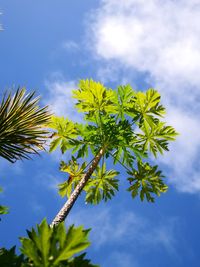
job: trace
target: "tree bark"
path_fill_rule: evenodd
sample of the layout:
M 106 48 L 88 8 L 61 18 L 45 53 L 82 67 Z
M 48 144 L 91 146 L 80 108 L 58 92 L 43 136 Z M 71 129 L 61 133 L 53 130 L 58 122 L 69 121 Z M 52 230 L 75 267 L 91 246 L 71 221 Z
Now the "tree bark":
M 101 148 L 89 167 L 87 172 L 84 175 L 78 184 L 69 198 L 58 213 L 55 217 L 50 225 L 50 227 L 51 227 L 55 226 L 64 221 L 76 201 L 78 197 L 82 191 L 87 182 L 96 168 L 100 160 L 105 152 L 105 148 Z

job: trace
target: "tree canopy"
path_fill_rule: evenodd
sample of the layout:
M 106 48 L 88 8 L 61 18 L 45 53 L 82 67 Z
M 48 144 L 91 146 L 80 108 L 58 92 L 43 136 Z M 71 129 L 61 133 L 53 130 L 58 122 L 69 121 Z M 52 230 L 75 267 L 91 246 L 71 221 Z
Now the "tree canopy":
M 50 152 L 54 151 L 59 146 L 63 154 L 69 151 L 72 155 L 71 159 L 67 162 L 61 161 L 60 166 L 60 170 L 69 174 L 68 179 L 59 185 L 59 192 L 62 197 L 67 196 L 68 201 L 62 211 L 53 224 L 63 220 L 67 215 L 80 193 L 84 190 L 86 194 L 85 199 L 86 203 L 98 204 L 102 199 L 106 201 L 114 196 L 118 190 L 119 184 L 119 169 L 111 169 L 106 164 L 108 157 L 112 160 L 114 165 L 121 165 L 127 171 L 128 189 L 134 199 L 138 194 L 143 202 L 145 199 L 150 202 L 154 202 L 155 195 L 160 196 L 160 194 L 166 192 L 168 187 L 164 181 L 164 176 L 157 165 L 152 165 L 152 156 L 156 158 L 158 154 L 162 154 L 168 150 L 168 142 L 174 140 L 177 134 L 173 127 L 167 125 L 163 120 L 165 113 L 165 109 L 160 102 L 161 98 L 159 93 L 155 90 L 151 88 L 145 92 L 139 91 L 135 91 L 130 85 L 120 86 L 115 90 L 106 87 L 101 83 L 90 80 L 81 80 L 78 89 L 73 91 L 73 96 L 76 100 L 76 109 L 84 114 L 84 123 L 73 122 L 67 118 L 53 116 L 49 126 L 53 129 L 52 140 L 50 147 Z
M 64 221 L 80 194 L 85 191 L 85 202 L 92 204 L 97 204 L 101 202 L 110 200 L 117 192 L 119 188 L 119 179 L 127 179 L 127 189 L 134 199 L 138 194 L 142 201 L 154 202 L 155 197 L 167 191 L 167 187 L 164 176 L 157 166 L 153 164 L 152 155 L 155 159 L 158 155 L 168 151 L 168 142 L 174 140 L 177 134 L 174 128 L 166 124 L 163 120 L 166 110 L 160 102 L 161 98 L 159 93 L 151 88 L 145 92 L 133 90 L 130 85 L 120 86 L 115 90 L 106 87 L 101 83 L 90 80 L 81 80 L 78 89 L 73 91 L 73 96 L 76 100 L 76 108 L 85 115 L 82 123 L 73 122 L 68 118 L 52 116 L 49 121 L 49 114 L 46 107 L 41 109 L 37 106 L 38 98 L 32 99 L 33 93 L 25 96 L 25 89 L 17 90 L 16 94 L 3 99 L 0 109 L 0 155 L 13 163 L 17 159 L 28 158 L 30 153 L 37 153 L 37 148 L 41 148 L 50 129 L 51 133 L 50 153 L 59 147 L 63 153 L 70 153 L 71 157 L 68 162 L 60 161 L 60 171 L 67 173 L 66 180 L 58 185 L 58 191 L 62 198 L 66 196 L 67 200 L 50 225 L 45 218 L 37 227 L 27 231 L 28 237 L 21 237 L 20 255 L 16 254 L 14 246 L 10 249 L 0 248 L 0 266 L 5 267 L 11 266 L 26 267 L 65 267 L 98 267 L 85 258 L 86 253 L 84 251 L 90 244 L 88 239 L 89 229 L 85 230 L 82 226 L 77 227 L 73 225 L 66 229 Z M 6 207 L 0 205 L 0 213 L 7 213 Z M 126 177 L 121 172 L 122 166 L 126 172 Z M 44 126 L 50 128 L 45 131 Z

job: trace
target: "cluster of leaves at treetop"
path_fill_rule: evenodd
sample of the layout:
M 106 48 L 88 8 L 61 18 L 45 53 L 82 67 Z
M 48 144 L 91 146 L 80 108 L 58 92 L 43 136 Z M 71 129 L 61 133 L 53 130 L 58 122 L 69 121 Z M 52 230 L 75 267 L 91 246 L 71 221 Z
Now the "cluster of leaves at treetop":
M 165 114 L 165 109 L 160 103 L 160 94 L 155 90 L 151 88 L 144 92 L 133 90 L 130 85 L 120 86 L 115 90 L 107 88 L 101 83 L 90 80 L 81 80 L 78 89 L 73 91 L 73 97 L 77 100 L 76 107 L 78 111 L 84 113 L 84 120 L 83 124 L 70 121 L 68 118 L 58 117 L 53 117 L 49 126 L 53 131 L 50 152 L 54 151 L 57 147 L 61 148 L 62 154 L 70 150 L 73 155 L 71 160 L 68 163 L 62 162 L 60 170 L 69 173 L 68 179 L 59 185 L 59 191 L 62 197 L 65 196 L 69 197 L 73 190 L 89 167 L 91 160 L 91 154 L 94 159 L 100 149 L 103 149 L 104 154 L 98 167 L 93 173 L 84 189 L 86 193 L 86 202 L 97 204 L 102 200 L 106 201 L 112 197 L 118 189 L 118 179 L 115 177 L 120 173 L 115 170 L 106 170 L 105 159 L 111 158 L 114 164 L 119 164 L 124 167 L 128 175 L 127 179 L 131 185 L 128 189 L 131 193 L 133 198 L 139 194 L 141 199 L 153 202 L 155 194 L 159 196 L 163 192 L 167 191 L 167 186 L 163 181 L 164 177 L 161 172 L 157 170 L 157 166 L 152 166 L 147 161 L 151 153 L 156 158 L 158 153 L 163 154 L 164 151 L 168 151 L 168 142 L 174 140 L 177 134 L 173 127 L 167 125 L 161 120 Z

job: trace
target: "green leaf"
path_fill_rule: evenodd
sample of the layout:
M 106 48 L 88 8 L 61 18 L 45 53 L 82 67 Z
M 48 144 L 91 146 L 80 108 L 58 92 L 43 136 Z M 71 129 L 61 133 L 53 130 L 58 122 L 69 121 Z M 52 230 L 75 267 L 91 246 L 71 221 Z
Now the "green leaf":
M 69 265 L 66 266 L 73 267 L 99 267 L 99 265 L 94 265 L 90 263 L 90 260 L 86 259 L 84 259 L 84 258 L 86 254 L 87 253 L 85 253 L 81 254 L 82 255 L 76 257 L 71 260 L 70 259 Z
M 45 219 L 41 224 L 37 226 L 37 233 L 33 228 L 31 231 L 27 231 L 29 238 L 21 238 L 20 240 L 22 244 L 21 252 L 25 254 L 31 263 L 32 262 L 35 267 L 42 267 L 61 266 L 62 262 L 70 259 L 71 257 L 87 248 L 89 245 L 88 236 L 89 230 L 83 230 L 82 226 L 75 228 L 74 226 L 70 226 L 67 232 L 64 223 L 60 223 L 57 227 L 50 228 Z
M 151 151 L 156 158 L 158 152 L 162 154 L 163 154 L 164 151 L 168 151 L 168 141 L 173 141 L 178 134 L 174 129 L 173 127 L 169 126 L 165 126 L 165 122 L 160 122 L 156 124 L 151 125 L 151 126 L 146 122 L 144 122 L 142 127 L 141 128 L 142 133 L 137 134 L 137 142 L 138 144 L 142 144 L 143 146 L 144 151 L 148 149 Z
M 89 80 L 80 80 L 79 87 L 79 89 L 73 91 L 73 97 L 79 101 L 76 105 L 79 111 L 83 112 L 87 112 L 89 114 L 93 114 L 100 111 L 103 112 L 112 113 L 116 110 L 115 105 L 113 105 L 115 99 L 115 95 L 113 91 L 114 90 L 110 90 L 103 86 L 103 84 L 96 82 L 91 79 Z
M 86 192 L 86 203 L 97 204 L 102 200 L 106 201 L 112 198 L 118 190 L 118 179 L 113 178 L 119 174 L 119 172 L 112 170 L 106 171 L 106 166 L 104 163 L 102 167 L 98 166 L 97 167 L 95 173 L 93 173 L 92 177 L 88 182 L 84 189 Z
M 0 266 L 3 267 L 21 267 L 26 266 L 22 263 L 25 263 L 24 256 L 22 255 L 16 255 L 15 250 L 16 247 L 15 246 L 8 250 L 4 248 L 0 248 Z
M 79 165 L 76 160 L 72 155 L 72 160 L 71 160 L 67 163 L 66 163 L 63 161 L 61 161 L 60 168 L 61 171 L 69 174 L 69 176 L 68 180 L 58 185 L 59 190 L 59 194 L 63 197 L 67 196 L 69 198 L 72 192 L 75 188 L 78 183 L 82 177 L 84 173 L 87 164 L 88 163 L 84 162 L 80 165 Z
M 0 215 L 7 214 L 8 214 L 8 212 L 9 208 L 5 206 L 0 205 Z M 4 191 L 3 190 L 0 186 L 0 193 Z
M 54 264 L 58 264 L 59 262 L 70 258 L 76 254 L 86 249 L 90 244 L 90 242 L 88 242 L 88 236 L 89 230 L 83 230 L 83 228 L 82 226 L 75 228 L 74 226 L 70 226 L 68 230 L 66 236 L 65 234 L 65 239 L 63 239 L 63 243 L 60 249 L 58 257 L 55 259 Z M 65 229 L 63 224 L 62 229 Z
M 116 103 L 117 109 L 117 115 L 120 119 L 124 120 L 125 119 L 125 115 L 132 115 L 131 112 L 132 109 L 134 104 L 134 99 L 136 92 L 132 89 L 130 85 L 125 85 L 127 86 L 119 86 L 117 89 L 117 95 L 115 105 Z
M 151 167 L 149 163 L 144 163 L 140 161 L 138 161 L 137 166 L 138 168 L 128 172 L 129 175 L 131 175 L 128 179 L 131 185 L 128 189 L 131 193 L 133 198 L 134 198 L 139 194 L 142 201 L 146 198 L 147 202 L 154 202 L 154 196 L 152 195 L 156 194 L 158 197 L 162 193 L 166 192 L 168 188 L 168 187 L 163 181 L 164 176 L 163 176 L 161 171 L 157 170 L 158 166 L 152 166 Z
M 114 164 L 115 164 L 121 160 L 121 163 L 126 165 L 128 167 L 132 167 L 134 162 L 135 158 L 131 153 L 128 148 L 124 147 L 119 147 L 115 152 L 113 155 L 114 159 Z
M 0 215 L 4 214 L 8 214 L 8 212 L 9 208 L 5 206 L 0 205 Z
M 137 92 L 135 96 L 135 101 L 133 109 L 133 117 L 135 121 L 139 121 L 139 126 L 141 126 L 144 121 L 148 122 L 151 125 L 158 122 L 158 117 L 162 117 L 165 113 L 165 109 L 160 103 L 160 94 L 155 90 L 151 88 L 144 92 Z
M 72 140 L 78 136 L 78 133 L 77 124 L 67 119 L 68 118 L 52 116 L 51 121 L 48 125 L 50 128 L 54 130 L 54 132 L 52 135 L 52 139 L 53 139 L 50 144 L 50 152 L 54 151 L 59 145 L 61 145 L 60 146 L 62 153 L 65 153 L 67 150 L 72 148 L 71 141 Z
M 50 148 L 49 152 L 52 152 L 57 149 L 57 148 L 62 140 L 62 137 L 58 137 L 58 138 L 53 140 L 53 142 L 52 140 L 50 144 Z

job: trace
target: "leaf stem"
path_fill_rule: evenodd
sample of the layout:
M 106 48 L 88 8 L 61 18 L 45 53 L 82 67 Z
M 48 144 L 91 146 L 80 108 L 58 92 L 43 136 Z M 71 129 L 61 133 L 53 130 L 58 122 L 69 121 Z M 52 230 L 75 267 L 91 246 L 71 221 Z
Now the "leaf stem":
M 120 162 L 120 166 L 121 164 L 126 170 L 130 172 L 130 170 L 119 160 L 114 157 L 112 153 L 108 152 L 110 156 L 111 155 L 115 161 L 116 159 L 119 164 Z

